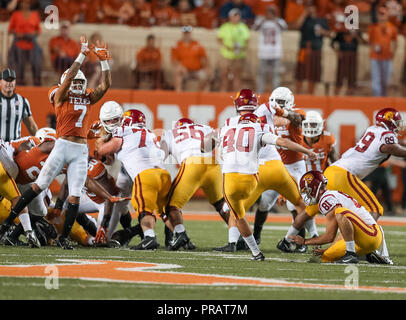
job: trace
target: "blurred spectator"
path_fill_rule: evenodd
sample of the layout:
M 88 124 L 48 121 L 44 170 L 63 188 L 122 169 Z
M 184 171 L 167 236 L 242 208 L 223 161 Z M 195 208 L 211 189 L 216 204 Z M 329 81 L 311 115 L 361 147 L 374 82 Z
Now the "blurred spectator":
M 329 24 L 331 30 L 335 32 L 345 31 L 346 29 L 344 24 L 345 20 L 345 15 L 344 13 L 346 4 L 345 0 L 334 0 L 330 2 L 327 8 L 328 9 L 328 13 L 326 15 L 326 19 L 328 20 Z
M 208 29 L 217 28 L 218 24 L 218 13 L 214 6 L 214 1 L 212 0 L 202 0 L 202 4 L 194 9 L 194 11 L 197 21 L 197 26 L 206 28 Z
M 329 28 L 327 20 L 318 16 L 315 4 L 310 4 L 295 23 L 296 26 L 300 26 L 301 37 L 295 75 L 296 83 L 296 93 L 299 94 L 303 93 L 302 90 L 303 81 L 308 80 L 308 87 L 307 94 L 314 94 L 315 88 L 315 84 L 321 80 L 321 75 L 322 71 L 321 68 L 323 36 L 329 36 Z
M 46 127 L 47 127 L 51 128 L 56 129 L 56 117 L 55 113 L 48 113 L 46 117 Z
M 291 28 L 291 24 L 294 24 L 303 13 L 305 10 L 304 0 L 286 0 L 285 12 L 284 17 L 285 15 L 285 20 L 288 24 L 289 25 L 289 29 L 293 29 L 294 27 L 293 25 Z
M 157 26 L 169 26 L 174 24 L 176 16 L 176 11 L 169 4 L 169 0 L 157 0 L 156 4 L 154 5 L 153 6 L 153 14 L 154 22 L 153 24 Z
M 244 3 L 244 0 L 232 0 L 230 1 L 225 3 L 220 9 L 219 15 L 220 21 L 221 24 L 227 22 L 229 17 L 229 13 L 232 9 L 236 8 L 240 10 L 241 14 L 241 21 L 250 26 L 253 24 L 255 17 L 254 13 L 252 12 L 252 8 Z
M 347 88 L 346 95 L 353 95 L 357 85 L 358 53 L 358 45 L 360 41 L 363 45 L 368 43 L 362 38 L 362 34 L 358 31 L 352 30 L 350 31 L 343 31 L 337 32 L 335 37 L 332 40 L 332 48 L 336 51 L 338 60 L 337 64 L 336 75 L 335 95 L 339 95 L 345 79 L 347 80 Z
M 57 6 L 58 8 L 59 19 L 60 21 L 64 20 L 68 20 L 72 23 L 76 23 L 79 17 L 79 4 L 77 0 L 54 0 L 53 5 Z
M 12 12 L 16 9 L 18 2 L 18 0 L 0 0 L 0 22 L 7 21 L 8 21 L 10 17 Z
M 241 11 L 235 7 L 229 13 L 229 22 L 223 23 L 218 30 L 217 37 L 220 47 L 221 58 L 220 62 L 221 84 L 220 91 L 227 91 L 230 78 L 232 80 L 232 84 L 231 91 L 239 90 L 241 86 L 241 77 L 245 60 L 248 43 L 250 36 L 250 31 L 246 24 L 241 21 Z
M 154 83 L 153 89 L 162 89 L 163 85 L 163 73 L 161 65 L 162 61 L 161 53 L 159 49 L 155 45 L 155 36 L 151 34 L 146 37 L 146 46 L 139 51 L 136 56 L 135 80 L 135 89 L 139 88 L 141 82 L 148 80 L 150 80 Z
M 403 62 L 403 69 L 401 79 L 402 90 L 401 94 L 404 96 L 406 96 L 406 0 L 404 1 L 405 5 L 403 8 L 403 12 L 402 24 L 400 28 L 400 32 L 404 39 L 404 50 L 403 55 L 404 53 Z
M 244 0 L 244 3 L 249 6 L 250 6 L 255 16 L 260 16 L 264 17 L 266 15 L 267 7 L 272 5 L 276 7 L 279 13 L 280 11 L 280 6 L 281 2 L 283 3 L 287 0 L 281 0 L 283 1 L 277 0 Z
M 104 14 L 104 22 L 111 24 L 125 24 L 129 22 L 135 14 L 135 10 L 130 0 L 102 0 L 102 7 Z
M 101 6 L 101 0 L 81 0 L 78 5 L 78 17 L 76 22 L 85 23 L 100 23 L 103 21 L 104 17 L 104 13 Z
M 70 38 L 70 30 L 71 26 L 69 21 L 67 20 L 60 23 L 60 35 L 55 37 L 51 38 L 49 42 L 49 48 L 52 64 L 56 72 L 60 75 L 71 66 L 72 63 L 74 62 L 80 51 L 79 44 L 74 40 Z
M 145 1 L 146 0 L 134 0 L 134 11 L 135 9 L 134 15 L 130 23 L 130 25 L 135 26 L 142 26 L 146 27 L 151 25 L 153 21 L 152 20 L 152 7 L 150 3 Z
M 8 32 L 14 35 L 14 39 L 9 51 L 8 62 L 9 60 L 10 67 L 16 70 L 17 78 L 17 83 L 20 85 L 25 85 L 24 75 L 25 69 L 25 63 L 28 59 L 32 67 L 33 82 L 35 86 L 41 86 L 42 56 L 42 50 L 36 40 L 41 31 L 40 22 L 40 17 L 38 11 L 30 10 L 30 0 L 21 0 L 19 3 L 19 9 L 12 14 L 9 24 Z
M 197 22 L 196 16 L 194 10 L 193 12 L 190 3 L 189 5 L 189 0 L 179 0 L 177 6 L 177 8 L 176 13 L 174 18 L 175 20 L 174 24 L 178 26 L 182 26 L 189 25 L 193 27 L 196 26 Z
M 254 29 L 260 31 L 258 47 L 258 54 L 259 62 L 257 78 L 257 92 L 260 94 L 264 93 L 267 74 L 272 76 L 272 88 L 267 91 L 271 91 L 279 86 L 280 83 L 279 78 L 280 59 L 282 55 L 282 39 L 281 35 L 282 31 L 287 29 L 287 25 L 285 21 L 278 17 L 278 8 L 272 4 L 271 6 L 267 7 L 266 16 L 257 20 L 257 21 L 254 25 Z
M 199 87 L 201 91 L 208 91 L 211 74 L 205 49 L 199 42 L 193 39 L 191 34 L 192 30 L 192 26 L 184 26 L 182 29 L 182 38 L 178 42 L 176 47 L 172 48 L 172 60 L 174 64 L 174 84 L 176 92 L 182 91 L 183 81 L 191 78 L 198 79 L 200 83 Z
M 397 48 L 397 29 L 388 20 L 388 13 L 386 8 L 380 7 L 378 10 L 378 23 L 369 25 L 368 32 L 370 48 L 372 90 L 374 96 L 386 96 L 387 92 L 387 87 L 391 80 L 393 71 L 393 58 Z

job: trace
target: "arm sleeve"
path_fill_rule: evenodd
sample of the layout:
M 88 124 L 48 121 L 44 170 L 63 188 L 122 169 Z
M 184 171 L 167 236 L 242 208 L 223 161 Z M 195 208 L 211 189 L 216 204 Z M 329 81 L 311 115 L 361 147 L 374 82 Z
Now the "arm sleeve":
M 269 132 L 262 134 L 261 140 L 262 144 L 267 144 L 276 145 L 277 139 L 280 138 L 276 135 L 270 132 Z

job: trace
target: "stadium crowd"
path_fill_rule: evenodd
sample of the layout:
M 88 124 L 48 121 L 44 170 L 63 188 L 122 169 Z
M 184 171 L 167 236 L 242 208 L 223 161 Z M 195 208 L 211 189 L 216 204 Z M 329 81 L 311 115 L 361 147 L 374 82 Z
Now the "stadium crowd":
M 134 88 L 138 88 L 140 82 L 147 78 L 153 80 L 152 88 L 181 90 L 185 79 L 195 78 L 199 81 L 199 90 L 227 91 L 240 86 L 242 69 L 247 53 L 247 44 L 251 30 L 259 31 L 258 55 L 259 65 L 255 76 L 257 93 L 263 93 L 265 88 L 276 88 L 280 85 L 279 72 L 283 61 L 282 34 L 283 30 L 298 30 L 300 34 L 299 48 L 294 72 L 295 92 L 315 94 L 315 84 L 321 82 L 323 38 L 330 38 L 329 42 L 336 53 L 337 63 L 334 94 L 339 94 L 345 85 L 345 95 L 353 95 L 357 87 L 358 49 L 360 45 L 370 46 L 370 77 L 373 96 L 386 96 L 393 72 L 393 59 L 398 47 L 398 34 L 405 35 L 406 1 L 360 0 L 244 0 L 175 0 L 99 0 L 95 1 L 63 0 L 2 0 L 0 4 L 0 21 L 9 22 L 9 32 L 15 36 L 9 52 L 9 66 L 16 70 L 19 85 L 25 85 L 23 74 L 27 60 L 32 65 L 33 85 L 41 85 L 41 74 L 43 62 L 43 50 L 49 50 L 54 70 L 59 74 L 78 54 L 78 44 L 69 37 L 70 26 L 77 23 L 124 24 L 133 27 L 151 27 L 156 26 L 181 27 L 185 34 L 173 47 L 171 58 L 174 66 L 173 79 L 165 79 L 162 64 L 162 54 L 152 35 L 146 35 L 146 46 L 136 53 L 134 76 Z M 60 23 L 60 35 L 49 42 L 49 48 L 41 47 L 36 40 L 41 31 L 40 23 L 47 17 L 45 8 L 50 4 L 57 5 Z M 193 27 L 219 30 L 217 34 L 220 50 L 219 54 L 221 62 L 218 70 L 208 61 L 204 44 L 193 38 Z M 355 5 L 359 13 L 359 30 L 349 30 L 345 25 L 349 5 Z M 100 71 L 91 60 L 84 67 L 89 77 L 97 80 Z M 214 89 L 212 84 L 217 74 L 221 81 L 219 87 Z M 401 76 L 402 89 L 406 87 L 406 71 Z M 266 86 L 267 77 L 271 78 L 270 86 Z M 308 81 L 308 86 L 303 86 L 304 81 Z M 94 37 L 101 37 L 97 32 Z

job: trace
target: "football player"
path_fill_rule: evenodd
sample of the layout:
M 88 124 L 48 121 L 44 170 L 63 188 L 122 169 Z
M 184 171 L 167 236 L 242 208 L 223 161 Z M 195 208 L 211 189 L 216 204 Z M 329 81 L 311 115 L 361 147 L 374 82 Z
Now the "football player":
M 227 224 L 229 213 L 222 210 L 225 201 L 222 192 L 222 182 L 220 165 L 216 163 L 213 152 L 202 153 L 201 148 L 205 137 L 215 131 L 209 126 L 196 124 L 191 120 L 187 118 L 182 118 L 176 122 L 173 129 L 166 131 L 160 142 L 161 147 L 167 155 L 171 154 L 180 166 L 178 173 L 173 182 L 168 198 L 169 212 L 176 211 L 180 213 L 185 204 L 190 200 L 198 188 L 202 188 L 208 199 Z
M 305 205 L 300 195 L 297 184 L 288 171 L 281 160 L 281 156 L 273 145 L 267 145 L 259 151 L 259 162 L 258 183 L 255 189 L 246 200 L 244 204 L 246 211 L 254 204 L 264 191 L 269 190 L 274 190 L 294 204 L 299 212 L 305 209 Z M 236 96 L 234 103 L 236 110 L 239 115 L 232 117 L 226 120 L 225 125 L 228 126 L 237 124 L 240 116 L 252 112 L 259 117 L 261 122 L 269 125 L 270 130 L 274 133 L 274 115 L 284 115 L 296 119 L 297 115 L 290 111 L 284 110 L 277 105 L 273 101 L 258 106 L 258 100 L 256 95 L 251 89 L 242 89 Z M 237 226 L 229 224 L 229 243 L 222 247 L 213 249 L 219 251 L 233 252 L 237 250 L 237 242 L 239 238 L 239 232 Z M 265 223 L 266 216 L 263 220 Z
M 383 213 L 383 208 L 375 196 L 361 180 L 369 174 L 392 155 L 404 158 L 406 155 L 406 148 L 399 145 L 397 135 L 403 124 L 400 113 L 395 108 L 384 108 L 379 110 L 375 117 L 375 124 L 369 127 L 356 145 L 348 150 L 335 162 L 324 171 L 324 174 L 328 180 L 327 189 L 332 190 L 337 190 L 345 193 L 356 199 L 358 203 L 367 209 L 371 214 L 376 222 Z M 307 206 L 306 211 L 297 217 L 289 229 L 285 238 L 297 234 L 299 228 L 303 226 L 305 222 L 315 215 L 319 213 L 318 205 Z M 367 259 L 375 259 L 378 263 L 393 264 L 389 257 L 384 239 L 383 238 L 382 249 L 379 253 L 375 252 L 368 256 Z
M 58 138 L 37 179 L 30 189 L 26 191 L 14 206 L 9 216 L 0 227 L 0 236 L 6 232 L 11 223 L 28 204 L 44 190 L 48 187 L 64 166 L 68 165 L 67 174 L 69 186 L 69 203 L 66 215 L 64 230 L 57 240 L 57 244 L 64 249 L 74 249 L 67 239 L 78 212 L 80 196 L 86 180 L 88 153 L 87 139 L 88 119 L 88 107 L 99 101 L 111 85 L 111 75 L 108 61 L 109 53 L 107 46 L 98 42 L 90 47 L 85 37 L 81 35 L 81 51 L 77 58 L 70 68 L 63 73 L 59 86 L 52 88 L 49 93 L 49 99 L 55 109 L 57 120 L 57 134 Z M 79 70 L 86 57 L 92 49 L 100 61 L 102 72 L 101 83 L 95 90 L 87 88 L 87 80 L 83 73 Z
M 294 150 L 307 153 L 312 158 L 316 157 L 315 153 L 289 140 L 281 138 L 270 132 L 271 128 L 266 123 L 259 123 L 259 119 L 254 113 L 247 113 L 240 116 L 237 125 L 227 125 L 220 130 L 220 150 L 222 158 L 223 192 L 226 201 L 233 215 L 235 223 L 240 233 L 253 255 L 252 260 L 264 260 L 264 255 L 259 249 L 245 216 L 246 206 L 246 201 L 256 189 L 258 183 L 259 153 L 261 148 L 269 144 L 281 146 Z
M 153 133 L 145 128 L 146 122 L 144 114 L 138 110 L 129 110 L 124 113 L 123 126 L 118 122 L 110 140 L 98 148 L 98 153 L 99 157 L 109 154 L 115 153 L 124 166 L 133 181 L 132 205 L 136 210 L 144 235 L 144 239 L 136 246 L 129 248 L 135 250 L 153 250 L 158 248 L 159 244 L 156 238 L 154 229 L 156 220 L 155 213 L 162 216 L 167 203 L 167 199 L 171 185 L 171 179 L 170 175 L 163 167 L 164 152 L 160 148 L 157 138 Z M 174 213 L 169 215 L 169 219 L 174 228 L 174 236 L 170 246 L 172 250 L 176 250 L 190 241 L 183 224 L 182 215 Z M 109 108 L 110 102 L 106 102 L 101 108 Z
M 334 190 L 327 190 L 328 179 L 319 171 L 312 170 L 304 174 L 300 181 L 300 191 L 307 205 L 317 205 L 320 213 L 326 216 L 326 231 L 323 235 L 309 239 L 305 239 L 298 235 L 290 237 L 295 243 L 307 245 L 323 245 L 334 241 L 339 229 L 343 239 L 336 242 L 326 250 L 321 249 L 317 249 L 317 254 L 321 255 L 322 262 L 332 262 L 349 264 L 352 263 L 358 263 L 358 256 L 362 255 L 366 255 L 377 249 L 382 244 L 383 234 L 381 228 L 376 222 L 369 212 L 352 197 L 346 193 Z

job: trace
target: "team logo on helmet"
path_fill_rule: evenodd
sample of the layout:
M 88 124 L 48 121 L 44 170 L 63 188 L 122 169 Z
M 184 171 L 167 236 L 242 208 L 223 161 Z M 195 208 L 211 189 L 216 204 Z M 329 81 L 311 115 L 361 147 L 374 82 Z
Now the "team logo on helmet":
M 389 121 L 393 120 L 394 116 L 394 113 L 391 111 L 387 111 L 384 116 L 385 119 Z
M 314 177 L 313 176 L 311 173 L 307 173 L 309 174 L 306 174 L 303 178 L 306 183 L 309 184 L 312 182 Z

